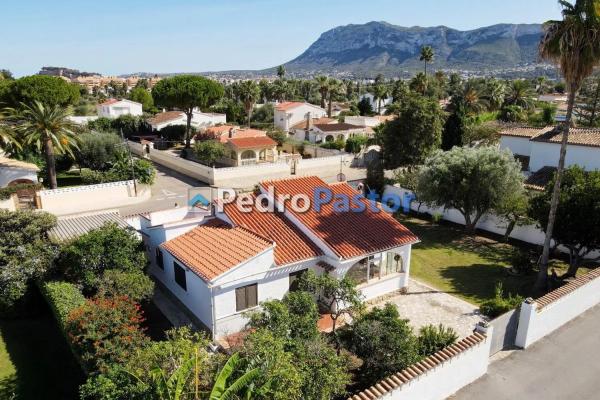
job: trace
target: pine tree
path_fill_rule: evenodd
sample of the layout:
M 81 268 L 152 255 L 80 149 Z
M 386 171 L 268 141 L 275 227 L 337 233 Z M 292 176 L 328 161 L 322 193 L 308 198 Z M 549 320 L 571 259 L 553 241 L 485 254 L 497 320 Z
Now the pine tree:
M 577 114 L 579 118 L 579 123 L 586 126 L 593 127 L 600 127 L 600 75 L 586 80 L 581 89 L 577 98 Z

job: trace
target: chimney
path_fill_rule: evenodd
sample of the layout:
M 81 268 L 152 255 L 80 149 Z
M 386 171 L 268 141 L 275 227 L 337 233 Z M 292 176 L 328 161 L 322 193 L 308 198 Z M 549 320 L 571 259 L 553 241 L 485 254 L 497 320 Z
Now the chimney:
M 229 129 L 229 133 L 228 136 L 229 138 L 233 138 L 235 133 L 235 131 L 233 127 Z
M 313 122 L 311 116 L 311 112 L 308 112 L 306 115 L 306 128 L 305 128 L 307 131 L 313 128 Z

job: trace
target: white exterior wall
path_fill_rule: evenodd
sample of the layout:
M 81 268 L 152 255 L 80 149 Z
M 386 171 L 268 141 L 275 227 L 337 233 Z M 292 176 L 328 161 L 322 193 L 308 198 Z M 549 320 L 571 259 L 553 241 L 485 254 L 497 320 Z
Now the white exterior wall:
M 116 118 L 122 115 L 126 115 L 141 116 L 143 113 L 142 109 L 142 105 L 143 104 L 127 100 L 123 100 L 121 101 L 107 105 L 101 105 L 101 104 L 97 106 L 97 112 L 98 116 L 108 118 Z
M 378 109 L 378 105 L 379 101 L 376 101 L 374 97 L 371 93 L 366 93 L 360 97 L 359 101 L 365 98 L 369 101 L 374 112 L 377 113 Z M 381 99 L 381 113 L 384 113 L 387 105 L 391 104 L 393 102 L 393 98 L 390 97 L 385 99 Z
M 345 116 L 344 119 L 345 123 L 365 127 L 375 127 L 381 124 L 381 123 L 378 119 L 374 117 L 364 116 Z
M 139 203 L 150 199 L 151 195 L 151 191 L 149 187 L 145 185 L 137 184 L 137 198 L 135 195 L 133 181 L 123 181 L 110 183 L 40 191 L 38 194 L 40 201 L 41 209 L 57 215 L 65 215 L 91 211 L 109 209 Z
M 442 400 L 447 398 L 463 387 L 471 383 L 486 374 L 489 362 L 489 355 L 492 330 L 488 328 L 487 336 L 485 340 L 464 351 L 405 384 L 379 397 L 380 400 Z
M 288 132 L 292 126 L 306 119 L 307 114 L 311 112 L 311 118 L 321 118 L 327 115 L 326 110 L 311 104 L 305 104 L 283 111 L 275 109 L 274 114 L 274 125 Z
M 589 171 L 600 169 L 600 148 L 596 147 L 570 145 L 567 146 L 567 150 L 565 162 L 565 166 L 578 165 Z M 541 142 L 531 142 L 530 171 L 536 171 L 545 166 L 550 166 L 557 167 L 560 153 L 560 144 Z
M 502 149 L 509 149 L 514 155 L 531 156 L 531 146 L 532 142 L 528 138 L 524 137 L 518 137 L 501 135 L 499 147 Z
M 12 194 L 9 198 L 4 200 L 0 199 L 0 209 L 4 209 L 10 211 L 14 211 L 16 210 L 16 206 L 17 198 L 16 194 Z
M 524 302 L 521 307 L 518 330 L 515 344 L 520 347 L 526 348 L 537 341 L 560 327 L 589 309 L 600 303 L 600 278 L 596 278 L 588 283 L 565 295 L 538 311 L 535 301 L 531 303 Z
M 33 183 L 38 183 L 37 172 L 32 170 L 20 168 L 10 167 L 0 167 L 0 187 L 5 187 L 9 185 L 13 181 L 21 179 L 29 180 Z

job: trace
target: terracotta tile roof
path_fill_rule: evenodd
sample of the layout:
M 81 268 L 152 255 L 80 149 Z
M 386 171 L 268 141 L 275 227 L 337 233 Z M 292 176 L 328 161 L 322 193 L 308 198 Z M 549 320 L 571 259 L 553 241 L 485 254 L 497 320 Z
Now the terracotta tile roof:
M 533 173 L 525 180 L 524 184 L 526 188 L 540 191 L 544 190 L 547 184 L 553 177 L 557 169 L 556 167 L 545 166 Z
M 162 244 L 161 246 L 203 279 L 209 282 L 213 279 L 243 262 L 273 246 L 272 242 L 253 233 L 242 227 L 230 227 L 219 220 L 213 219 L 207 223 L 195 228 L 184 234 Z
M 600 147 L 600 128 L 571 128 L 568 139 L 568 144 L 592 147 Z M 562 132 L 559 128 L 545 131 L 539 135 L 535 136 L 530 140 L 537 142 L 544 142 L 560 144 L 562 137 Z
M 39 167 L 35 164 L 14 159 L 9 158 L 2 156 L 0 156 L 0 167 L 4 167 L 17 168 L 29 170 L 37 172 L 38 171 L 40 171 Z
M 321 117 L 323 118 L 314 118 L 312 122 L 313 126 L 319 124 L 328 124 L 337 123 L 337 119 L 330 118 L 326 117 Z M 306 126 L 306 120 L 304 120 L 292 126 L 292 129 L 304 129 Z
M 100 104 L 100 106 L 107 106 L 113 104 L 114 104 L 120 101 L 121 100 L 115 99 L 109 99 Z
M 275 109 L 281 111 L 286 111 L 303 105 L 306 103 L 298 102 L 284 102 L 277 104 L 275 107 Z
M 221 125 L 217 126 L 208 127 L 205 132 L 208 134 L 215 135 L 216 138 L 216 136 L 224 133 L 228 133 L 231 128 L 239 129 L 239 127 L 238 126 L 228 125 Z
M 241 226 L 266 238 L 276 243 L 275 252 L 275 260 L 277 265 L 284 265 L 314 258 L 322 255 L 321 250 L 303 233 L 290 221 L 279 212 L 259 212 L 253 207 L 252 211 L 247 213 L 241 212 L 234 203 L 224 204 L 224 211 L 234 224 L 234 226 Z
M 272 147 L 277 145 L 277 142 L 270 138 L 266 136 L 260 136 L 256 137 L 240 137 L 228 138 L 227 142 L 232 144 L 235 147 L 239 149 L 255 148 L 262 147 Z
M 382 123 L 394 120 L 397 117 L 394 115 L 376 115 L 375 118 L 379 120 Z
M 320 212 L 316 212 L 312 206 L 309 210 L 303 213 L 296 212 L 286 203 L 286 210 L 296 217 L 307 228 L 320 239 L 337 255 L 342 259 L 346 259 L 390 249 L 396 247 L 417 242 L 418 238 L 392 216 L 385 212 L 374 212 L 367 209 L 363 212 L 339 212 L 333 210 L 332 202 L 322 206 Z M 284 194 L 294 195 L 303 194 L 312 199 L 315 188 L 329 188 L 334 194 L 343 194 L 351 197 L 358 193 L 346 183 L 329 185 L 316 176 L 263 182 L 260 185 L 264 188 L 273 187 L 277 196 Z M 364 198 L 359 199 L 367 208 L 370 202 Z
M 503 129 L 500 133 L 501 136 L 507 136 L 528 138 L 532 138 L 541 134 L 545 132 L 553 129 L 553 127 L 538 128 L 526 126 L 512 126 L 505 129 Z
M 539 312 L 545 307 L 554 302 L 574 291 L 580 287 L 585 285 L 590 282 L 596 279 L 600 278 L 600 267 L 598 267 L 584 275 L 577 278 L 563 286 L 535 300 L 537 304 L 536 310 Z
M 148 122 L 153 125 L 155 125 L 167 122 L 178 119 L 185 115 L 183 112 L 179 111 L 169 111 L 157 114 L 153 117 L 148 119 Z
M 315 124 L 314 126 L 320 130 L 324 132 L 341 131 L 360 129 L 363 129 L 363 127 L 346 123 L 334 123 L 330 124 Z
M 416 379 L 464 352 L 486 340 L 486 336 L 480 333 L 476 332 L 454 344 L 449 346 L 395 374 L 391 375 L 365 390 L 349 398 L 348 400 L 372 400 L 379 399 L 387 393 L 395 389 L 399 388 L 413 380 Z

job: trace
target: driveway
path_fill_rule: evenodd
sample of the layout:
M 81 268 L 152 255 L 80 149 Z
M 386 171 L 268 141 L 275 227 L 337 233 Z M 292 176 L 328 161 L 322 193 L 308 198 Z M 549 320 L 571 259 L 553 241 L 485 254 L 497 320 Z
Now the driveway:
M 437 325 L 441 324 L 445 326 L 453 328 L 461 338 L 465 337 L 471 334 L 475 326 L 478 322 L 483 320 L 483 316 L 479 315 L 477 306 L 471 304 L 461 299 L 427 286 L 415 280 L 411 279 L 409 283 L 409 289 L 408 294 L 399 295 L 383 300 L 383 304 L 390 302 L 396 305 L 402 318 L 408 319 L 416 333 L 422 327 L 429 324 Z
M 491 363 L 486 375 L 451 397 L 454 400 L 466 400 L 475 399 L 498 400 L 528 399 L 553 400 L 571 399 L 576 400 L 600 399 L 600 361 L 600 305 L 590 310 L 553 333 L 537 342 L 526 350 L 513 352 L 510 356 Z
M 185 206 L 187 202 L 187 198 L 188 188 L 195 187 L 208 186 L 202 182 L 189 177 L 178 172 L 155 163 L 154 165 L 157 170 L 157 174 L 155 182 L 151 188 L 151 199 L 145 202 L 131 206 L 123 207 L 119 209 L 121 215 L 129 215 L 147 212 L 162 210 L 175 207 L 176 203 L 179 206 Z

